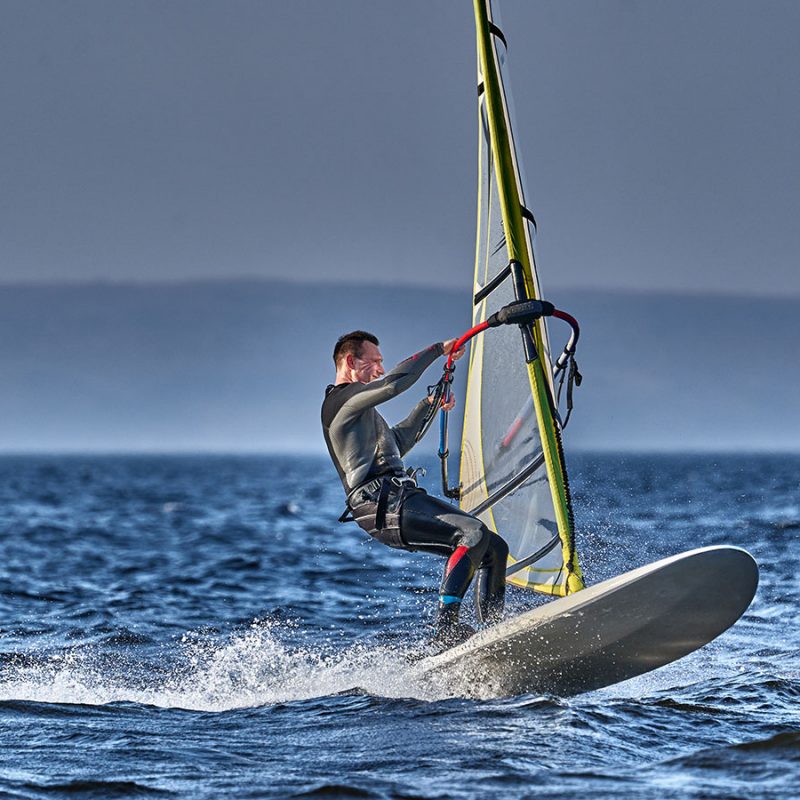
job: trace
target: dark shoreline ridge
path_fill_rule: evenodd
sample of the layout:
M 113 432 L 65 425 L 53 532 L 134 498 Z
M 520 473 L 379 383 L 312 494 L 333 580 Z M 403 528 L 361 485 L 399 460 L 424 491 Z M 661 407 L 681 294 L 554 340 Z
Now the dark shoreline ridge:
M 243 279 L 161 284 L 86 284 L 0 285 L 0 364 L 6 389 L 0 396 L 0 446 L 4 451 L 79 450 L 282 451 L 318 449 L 318 405 L 322 387 L 331 378 L 330 344 L 341 331 L 362 326 L 379 334 L 388 360 L 397 360 L 433 340 L 460 333 L 468 324 L 469 300 L 464 291 L 410 287 L 323 285 Z M 717 295 L 569 290 L 552 290 L 547 296 L 580 319 L 583 334 L 577 356 L 585 381 L 576 392 L 576 410 L 566 434 L 567 449 L 800 451 L 800 424 L 793 399 L 800 396 L 800 368 L 790 349 L 796 338 L 800 299 Z M 550 326 L 554 350 L 559 350 L 567 333 L 556 323 Z

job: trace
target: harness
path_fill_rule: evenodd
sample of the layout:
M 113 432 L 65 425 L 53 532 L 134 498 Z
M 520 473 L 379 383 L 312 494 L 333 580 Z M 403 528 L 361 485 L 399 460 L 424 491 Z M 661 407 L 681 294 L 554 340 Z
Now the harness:
M 384 528 L 388 497 L 393 489 L 418 488 L 416 474 L 419 469 L 409 470 L 409 474 L 405 476 L 387 475 L 378 477 L 356 487 L 347 496 L 345 509 L 338 521 L 342 523 L 346 522 L 355 521 L 352 511 L 356 507 L 366 502 L 372 502 L 377 504 L 376 521 L 376 528 Z
M 339 518 L 340 522 L 354 521 L 372 537 L 394 548 L 408 549 L 400 534 L 400 515 L 402 506 L 408 493 L 419 490 L 415 476 L 417 470 L 410 470 L 408 475 L 388 475 L 380 476 L 357 487 L 348 494 L 346 509 Z

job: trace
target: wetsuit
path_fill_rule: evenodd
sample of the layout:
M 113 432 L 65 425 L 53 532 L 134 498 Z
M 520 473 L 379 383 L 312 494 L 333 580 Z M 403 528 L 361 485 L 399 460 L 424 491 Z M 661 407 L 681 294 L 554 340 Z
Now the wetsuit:
M 436 553 L 447 557 L 439 595 L 437 631 L 442 632 L 457 625 L 460 604 L 477 570 L 476 607 L 480 621 L 493 621 L 499 618 L 503 609 L 508 548 L 504 540 L 476 518 L 418 488 L 405 470 L 402 458 L 414 445 L 430 408 L 427 397 L 420 401 L 407 418 L 394 427 L 389 426 L 375 407 L 412 386 L 432 362 L 443 354 L 442 343 L 437 343 L 400 363 L 381 378 L 366 384 L 355 382 L 328 386 L 322 408 L 322 424 L 327 447 L 347 494 L 348 505 L 356 522 L 373 537 L 390 546 L 410 550 Z

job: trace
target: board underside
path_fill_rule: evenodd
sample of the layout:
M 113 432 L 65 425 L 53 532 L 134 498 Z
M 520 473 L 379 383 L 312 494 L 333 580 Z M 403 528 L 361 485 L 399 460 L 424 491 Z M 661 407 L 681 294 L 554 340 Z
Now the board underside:
M 716 546 L 686 552 L 623 574 L 479 632 L 462 645 L 418 663 L 423 677 L 456 686 L 466 694 L 478 697 L 498 697 L 532 693 L 570 695 L 611 685 L 668 664 L 707 644 L 731 626 L 747 610 L 758 585 L 758 569 L 753 557 L 741 548 Z

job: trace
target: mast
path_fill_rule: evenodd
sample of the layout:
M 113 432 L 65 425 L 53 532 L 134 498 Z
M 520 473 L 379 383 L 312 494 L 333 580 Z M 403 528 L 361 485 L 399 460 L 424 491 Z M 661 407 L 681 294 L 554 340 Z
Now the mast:
M 568 594 L 584 587 L 574 543 L 574 522 L 554 396 L 547 327 L 543 318 L 505 336 L 478 338 L 471 352 L 461 456 L 461 507 L 478 515 L 509 542 L 512 555 L 507 580 L 549 594 Z M 503 80 L 506 41 L 503 33 L 492 19 L 491 0 L 474 0 L 478 56 L 479 136 L 479 192 L 473 324 L 478 324 L 500 306 L 514 300 L 541 299 L 531 234 L 534 218 L 526 206 L 510 119 L 508 89 Z

